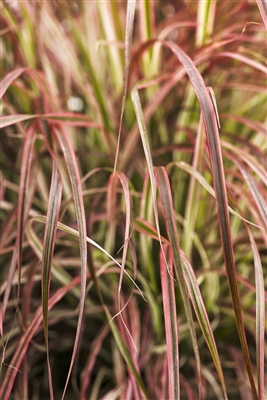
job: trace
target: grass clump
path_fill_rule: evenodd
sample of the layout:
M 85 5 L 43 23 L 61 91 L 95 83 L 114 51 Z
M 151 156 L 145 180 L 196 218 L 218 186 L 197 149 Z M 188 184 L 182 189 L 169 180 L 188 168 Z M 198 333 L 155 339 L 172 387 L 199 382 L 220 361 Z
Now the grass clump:
M 130 0 L 126 2 L 32 2 L 4 1 L 1 14 L 1 129 L 1 299 L 0 330 L 2 347 L 1 368 L 1 398 L 6 399 L 185 399 L 264 399 L 266 345 L 265 341 L 266 265 L 266 65 L 266 14 L 263 2 L 201 2 L 159 2 Z

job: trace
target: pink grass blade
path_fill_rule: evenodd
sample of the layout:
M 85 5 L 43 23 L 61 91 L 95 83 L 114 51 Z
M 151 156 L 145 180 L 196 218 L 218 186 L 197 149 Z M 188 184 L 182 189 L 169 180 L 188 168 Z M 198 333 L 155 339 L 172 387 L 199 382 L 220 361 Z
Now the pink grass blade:
M 256 204 L 264 222 L 266 227 L 267 227 L 267 205 L 265 200 L 255 180 L 252 175 L 248 170 L 248 169 L 243 167 L 240 163 L 237 162 L 237 165 L 241 172 L 248 186 Z
M 256 0 L 261 16 L 266 29 L 267 31 L 267 9 L 266 0 Z
M 1 383 L 0 392 L 0 398 L 4 400 L 9 400 L 16 376 L 19 371 L 20 366 L 23 359 L 28 349 L 30 343 L 35 334 L 38 330 L 41 323 L 43 319 L 43 311 L 41 305 L 36 311 L 33 317 L 31 322 L 27 328 L 20 339 L 14 355 L 11 361 L 4 377 Z M 56 304 L 73 288 L 80 283 L 81 277 L 76 277 L 68 284 L 59 289 L 49 300 L 48 307 L 48 312 Z
M 255 240 L 248 224 L 245 221 L 245 227 L 248 234 L 252 251 L 254 263 L 255 275 L 256 311 L 256 354 L 257 372 L 258 392 L 259 400 L 264 400 L 264 378 L 265 380 L 264 367 L 265 359 L 264 355 L 265 339 L 264 341 L 265 333 L 265 323 L 266 319 L 265 310 L 265 302 L 267 302 L 266 293 L 265 294 L 264 284 L 263 267 L 261 262 L 261 258 Z M 242 215 L 242 210 L 239 205 L 239 211 Z M 241 165 L 237 164 L 239 168 L 242 168 Z M 248 172 L 244 170 L 245 175 Z M 236 201 L 237 205 L 239 203 Z
M 5 127 L 13 125 L 20 122 L 35 118 L 35 115 L 25 114 L 15 114 L 17 115 L 13 115 L 3 116 L 1 118 L 0 125 L 0 129 L 4 128 Z
M 71 183 L 75 207 L 78 226 L 81 262 L 81 293 L 79 309 L 79 314 L 75 339 L 73 351 L 68 374 L 64 390 L 62 396 L 62 400 L 64 398 L 77 351 L 79 339 L 81 332 L 83 314 L 86 294 L 86 282 L 87 260 L 86 222 L 81 183 L 77 164 L 73 148 L 67 134 L 63 129 L 54 128 L 54 132 L 59 142 L 63 152 L 68 170 L 69 176 Z
M 239 61 L 252 67 L 253 68 L 258 70 L 262 72 L 266 75 L 267 73 L 267 68 L 263 65 L 262 64 L 243 55 L 238 53 L 226 52 L 219 52 L 221 53 L 216 53 L 215 52 L 214 57 L 226 57 L 234 59 Z
M 261 262 L 261 260 L 257 246 L 253 236 L 249 228 L 247 227 L 248 232 L 254 259 L 255 275 L 256 297 L 256 349 L 257 371 L 258 390 L 259 400 L 264 400 L 264 381 L 265 377 L 264 370 L 264 352 L 265 342 L 264 338 L 265 334 L 265 323 L 266 319 L 265 308 L 265 296 L 264 285 L 263 268 Z
M 133 225 L 133 228 L 140 233 L 145 235 L 155 240 L 159 240 L 158 239 L 157 231 L 154 226 L 147 221 L 142 218 L 138 217 L 137 217 Z M 169 243 L 162 235 L 161 238 L 162 243 L 164 243 L 168 244 Z
M 182 298 L 187 320 L 194 351 L 196 360 L 199 386 L 199 398 L 201 398 L 201 365 L 196 334 L 192 312 L 190 303 L 189 294 L 187 290 L 180 254 L 176 225 L 174 214 L 173 204 L 171 191 L 167 173 L 164 167 L 155 167 L 154 169 L 164 213 L 165 222 L 174 262 L 175 275 L 177 279 Z
M 118 137 L 114 166 L 114 173 L 116 172 L 119 153 L 121 134 L 122 124 L 125 107 L 127 91 L 130 60 L 131 51 L 132 43 L 132 38 L 134 18 L 136 5 L 136 0 L 127 0 L 126 26 L 125 39 L 124 63 L 123 82 L 123 88 L 122 101 L 120 119 Z
M 212 170 L 213 182 L 216 195 L 216 199 L 218 214 L 218 218 L 221 237 L 230 291 L 236 320 L 236 324 L 249 378 L 252 391 L 255 400 L 258 399 L 257 391 L 255 385 L 252 368 L 245 331 L 241 305 L 238 288 L 233 249 L 230 226 L 230 220 L 228 210 L 228 204 L 222 156 L 217 121 L 212 102 L 202 77 L 195 66 L 192 60 L 173 42 L 165 42 L 166 45 L 173 51 L 185 68 L 193 86 L 200 105 L 206 132 L 209 148 L 210 159 Z
M 15 80 L 25 71 L 25 68 L 19 68 L 15 69 L 6 74 L 4 78 L 1 80 L 0 85 L 0 98 L 1 100 L 3 96 L 8 88 L 13 82 Z
M 215 365 L 222 387 L 225 399 L 227 399 L 226 387 L 220 359 L 212 330 L 205 307 L 199 287 L 195 276 L 194 271 L 188 259 L 182 250 L 180 253 L 185 277 L 188 290 L 194 310 L 204 337 Z
M 122 260 L 121 265 L 122 267 L 120 276 L 119 289 L 119 293 L 121 290 L 123 274 L 125 266 L 128 247 L 130 236 L 130 229 L 131 209 L 131 205 L 130 192 L 128 182 L 126 176 L 122 173 L 118 173 L 117 175 L 122 185 L 125 202 L 126 211 L 125 222 L 125 229 L 124 242 Z
M 49 382 L 50 398 L 53 400 L 53 390 L 52 377 L 49 356 L 48 329 L 48 307 L 50 284 L 52 266 L 52 262 L 57 229 L 57 225 L 61 201 L 62 189 L 62 182 L 57 167 L 56 159 L 54 159 L 53 165 L 51 185 L 48 206 L 48 211 L 46 221 L 43 246 L 42 269 L 42 296 L 43 316 L 44 332 L 47 355 L 48 377 Z
M 24 221 L 26 217 L 27 210 L 26 209 L 26 197 L 29 184 L 29 177 L 31 172 L 31 168 L 35 141 L 36 137 L 34 130 L 34 124 L 28 130 L 26 136 L 23 149 L 21 170 L 19 192 L 18 204 L 17 217 L 17 232 L 16 243 L 12 257 L 11 264 L 8 274 L 7 280 L 8 284 L 5 291 L 2 308 L 4 317 L 5 313 L 11 288 L 13 276 L 14 276 L 16 265 L 18 265 L 18 287 L 17 296 L 19 299 L 20 287 L 21 264 L 22 262 L 22 245 L 24 230 Z M 29 206 L 27 204 L 27 209 Z
M 99 129 L 103 129 L 101 125 L 97 123 L 90 121 L 85 115 L 77 113 L 72 113 L 64 112 L 58 113 L 36 114 L 22 114 L 10 115 L 1 117 L 0 128 L 2 128 L 13 125 L 20 122 L 26 121 L 30 119 L 35 119 L 40 118 L 52 122 L 58 122 L 73 126 L 88 127 Z
M 175 400 L 180 398 L 179 362 L 178 339 L 176 304 L 174 286 L 173 274 L 173 264 L 171 254 L 168 258 L 167 253 L 168 247 L 164 244 L 165 256 L 169 261 L 170 274 L 169 275 L 161 252 L 160 257 L 160 269 L 162 292 L 164 315 L 166 337 L 167 353 L 168 364 L 169 398 Z

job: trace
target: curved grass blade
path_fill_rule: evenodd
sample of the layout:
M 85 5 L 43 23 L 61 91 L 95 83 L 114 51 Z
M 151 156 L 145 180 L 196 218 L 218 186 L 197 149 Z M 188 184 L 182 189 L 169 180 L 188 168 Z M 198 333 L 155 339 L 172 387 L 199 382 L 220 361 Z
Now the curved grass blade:
M 49 294 L 51 274 L 53 254 L 56 236 L 58 218 L 59 214 L 62 191 L 62 183 L 57 166 L 56 158 L 55 160 L 54 158 L 52 174 L 52 179 L 49 198 L 47 215 L 45 228 L 43 249 L 42 266 L 42 298 L 43 316 L 44 332 L 46 347 L 47 357 L 48 375 L 50 395 L 50 399 L 54 399 L 53 392 L 52 376 L 49 358 L 48 327 L 48 308 Z
M 3 96 L 8 88 L 12 83 L 15 80 L 25 71 L 25 68 L 19 68 L 15 69 L 6 74 L 4 78 L 1 80 L 0 85 L 0 98 L 1 100 Z
M 161 252 L 160 257 L 160 269 L 162 292 L 164 315 L 166 337 L 167 353 L 168 364 L 169 398 L 175 400 L 180 398 L 179 364 L 178 337 L 177 320 L 176 305 L 174 285 L 174 281 L 171 277 L 173 274 L 173 264 L 170 251 L 169 258 L 166 252 L 170 249 L 165 244 L 163 248 L 165 251 L 165 256 L 169 261 L 170 274 L 168 274 L 164 260 Z
M 78 321 L 72 356 L 64 390 L 62 396 L 62 400 L 64 398 L 77 351 L 78 347 L 78 344 L 82 326 L 82 321 L 84 308 L 86 293 L 86 282 L 87 260 L 86 223 L 85 213 L 83 199 L 81 182 L 74 151 L 67 134 L 63 129 L 54 127 L 53 131 L 59 142 L 63 152 L 68 170 L 68 172 L 71 183 L 74 200 L 76 214 L 78 226 L 81 263 L 81 295 L 80 300 Z
M 218 218 L 223 250 L 227 273 L 229 285 L 239 337 L 253 394 L 255 400 L 258 399 L 257 391 L 255 385 L 250 357 L 248 347 L 245 331 L 241 305 L 238 288 L 233 249 L 230 226 L 230 220 L 228 210 L 228 204 L 225 179 L 217 121 L 213 105 L 202 77 L 195 66 L 192 60 L 173 42 L 164 42 L 166 46 L 170 48 L 184 66 L 193 86 L 200 105 L 206 132 L 208 143 L 210 159 L 218 213 Z
M 225 399 L 227 399 L 226 387 L 219 355 L 217 349 L 212 330 L 205 307 L 199 287 L 192 267 L 189 260 L 186 256 L 183 251 L 180 251 L 181 259 L 184 273 L 188 290 L 194 310 L 204 337 L 215 365 L 222 387 Z
M 185 311 L 190 333 L 196 360 L 199 383 L 199 398 L 201 398 L 201 365 L 196 334 L 192 312 L 188 293 L 181 260 L 175 219 L 171 191 L 167 173 L 164 167 L 154 167 L 155 174 L 158 186 L 163 209 L 166 227 L 173 257 L 175 274 L 177 279 L 181 294 Z

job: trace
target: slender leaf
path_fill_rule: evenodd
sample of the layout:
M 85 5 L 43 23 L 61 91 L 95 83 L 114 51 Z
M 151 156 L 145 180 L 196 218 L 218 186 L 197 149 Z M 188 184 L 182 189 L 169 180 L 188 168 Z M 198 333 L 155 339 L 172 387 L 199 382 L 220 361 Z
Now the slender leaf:
M 161 252 L 160 257 L 160 268 L 162 291 L 165 326 L 167 350 L 168 368 L 169 392 L 169 399 L 174 399 L 172 400 L 180 399 L 180 391 L 179 368 L 178 336 L 177 321 L 176 306 L 174 285 L 174 281 L 172 277 L 173 273 L 173 269 L 171 253 L 168 258 L 167 253 L 168 248 L 164 244 L 165 255 L 168 260 L 169 258 L 169 264 L 170 274 L 168 274 L 164 260 Z
M 132 43 L 132 38 L 134 18 L 136 4 L 136 0 L 127 0 L 126 28 L 125 37 L 124 65 L 123 80 L 123 88 L 122 101 L 120 119 L 119 128 L 118 139 L 115 158 L 114 169 L 114 174 L 116 171 L 121 137 L 121 133 L 123 117 L 125 106 L 127 92 L 128 82 L 129 68 L 131 51 Z
M 189 296 L 187 289 L 181 260 L 175 219 L 171 191 L 169 181 L 165 168 L 161 167 L 155 167 L 154 169 L 156 177 L 163 209 L 168 237 L 170 242 L 171 250 L 173 255 L 175 275 L 177 279 L 182 298 L 190 333 L 194 351 L 197 365 L 199 384 L 199 399 L 201 396 L 201 366 L 196 334 L 192 313 Z
M 53 254 L 55 242 L 59 212 L 61 200 L 62 188 L 62 184 L 57 167 L 56 159 L 54 159 L 53 166 L 52 179 L 50 192 L 48 206 L 48 210 L 45 228 L 43 249 L 42 266 L 42 299 L 43 313 L 44 333 L 46 345 L 47 357 L 48 373 L 50 394 L 50 398 L 53 399 L 53 390 L 52 377 L 49 356 L 48 331 L 48 307 L 50 284 L 52 264 Z
M 81 295 L 79 309 L 79 314 L 75 339 L 73 351 L 68 374 L 62 397 L 63 400 L 67 387 L 74 361 L 77 352 L 79 339 L 81 331 L 83 314 L 86 294 L 86 282 L 87 260 L 86 230 L 86 222 L 82 191 L 81 183 L 78 169 L 75 154 L 67 134 L 63 129 L 54 128 L 54 132 L 61 146 L 64 155 L 68 170 L 72 188 L 79 232 L 79 238 L 81 262 Z

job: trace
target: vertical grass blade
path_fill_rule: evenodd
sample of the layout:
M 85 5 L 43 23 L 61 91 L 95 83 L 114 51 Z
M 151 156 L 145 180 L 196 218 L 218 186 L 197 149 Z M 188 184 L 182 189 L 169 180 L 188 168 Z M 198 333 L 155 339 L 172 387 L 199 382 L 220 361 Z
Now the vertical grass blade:
M 206 132 L 208 142 L 210 159 L 218 213 L 218 218 L 223 250 L 231 296 L 236 320 L 236 324 L 248 374 L 253 395 L 255 400 L 258 399 L 257 391 L 255 385 L 250 357 L 248 347 L 245 331 L 241 305 L 238 289 L 236 271 L 230 226 L 230 220 L 228 210 L 228 204 L 222 156 L 216 114 L 208 91 L 202 77 L 192 61 L 177 45 L 172 42 L 165 42 L 166 45 L 173 51 L 185 68 L 193 86 L 200 105 Z
M 182 298 L 187 320 L 194 351 L 196 360 L 199 384 L 199 399 L 201 396 L 201 366 L 195 327 L 191 308 L 189 296 L 183 271 L 183 268 L 180 256 L 180 252 L 177 233 L 176 224 L 174 213 L 172 197 L 168 176 L 164 167 L 155 167 L 154 169 L 161 199 L 168 236 L 173 256 L 175 275 L 177 279 Z
M 53 390 L 52 377 L 49 356 L 48 329 L 48 307 L 50 284 L 52 266 L 52 262 L 55 242 L 57 229 L 57 225 L 61 201 L 62 189 L 62 183 L 57 166 L 57 162 L 55 158 L 53 162 L 52 179 L 48 205 L 48 209 L 45 228 L 43 248 L 42 265 L 42 298 L 43 316 L 44 332 L 47 356 L 48 376 L 49 382 L 50 398 L 53 399 Z
M 18 204 L 17 219 L 17 228 L 16 245 L 13 254 L 7 280 L 8 284 L 5 291 L 2 307 L 3 317 L 5 313 L 10 293 L 12 282 L 13 277 L 15 272 L 16 265 L 18 265 L 18 285 L 17 298 L 19 298 L 20 288 L 21 263 L 22 261 L 22 244 L 24 232 L 24 222 L 27 213 L 27 209 L 30 205 L 28 204 L 26 209 L 26 197 L 27 191 L 29 184 L 29 178 L 31 171 L 31 167 L 33 155 L 34 145 L 36 137 L 34 130 L 34 125 L 31 125 L 27 131 L 26 135 L 23 149 L 21 170 L 19 192 Z
M 162 252 L 163 249 L 160 232 L 158 213 L 156 197 L 156 183 L 154 174 L 153 169 L 153 164 L 150 147 L 144 119 L 142 108 L 138 91 L 137 87 L 134 87 L 131 93 L 132 100 L 134 105 L 135 112 L 140 133 L 144 151 L 147 165 L 150 179 L 153 207 L 156 227 L 159 241 Z M 167 268 L 168 268 L 167 260 L 165 260 Z M 165 256 L 163 251 L 164 258 Z
M 127 3 L 126 27 L 125 38 L 124 64 L 123 81 L 123 88 L 122 101 L 120 118 L 118 138 L 114 167 L 114 174 L 116 171 L 119 152 L 120 141 L 121 135 L 122 123 L 125 107 L 128 83 L 129 68 L 131 51 L 132 41 L 132 36 L 134 19 L 136 3 L 136 0 L 128 0 Z
M 179 363 L 178 338 L 176 304 L 173 275 L 173 264 L 171 254 L 171 252 L 168 258 L 167 251 L 170 249 L 164 244 L 165 257 L 169 260 L 170 275 L 166 268 L 165 261 L 162 256 L 162 252 L 160 255 L 160 269 L 162 292 L 164 315 L 166 337 L 168 368 L 169 395 L 169 399 L 174 399 L 172 400 L 180 399 Z

